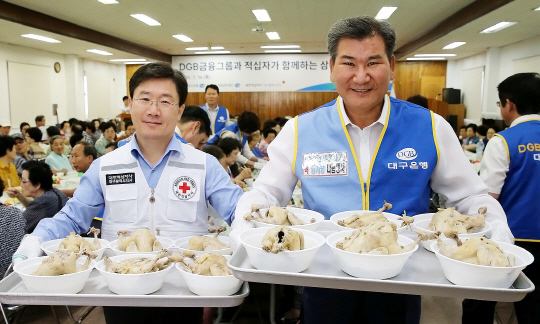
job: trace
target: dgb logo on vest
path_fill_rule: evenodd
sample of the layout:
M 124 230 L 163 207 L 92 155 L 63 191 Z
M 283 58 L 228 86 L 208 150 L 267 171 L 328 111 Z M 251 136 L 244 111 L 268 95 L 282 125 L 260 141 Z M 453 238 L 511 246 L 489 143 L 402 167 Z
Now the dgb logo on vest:
M 404 148 L 396 153 L 396 156 L 398 159 L 407 161 L 410 160 L 414 160 L 418 155 L 414 148 Z
M 181 176 L 174 181 L 172 190 L 175 195 L 181 200 L 189 200 L 194 196 L 197 191 L 197 186 L 195 181 L 191 177 L 185 176 Z

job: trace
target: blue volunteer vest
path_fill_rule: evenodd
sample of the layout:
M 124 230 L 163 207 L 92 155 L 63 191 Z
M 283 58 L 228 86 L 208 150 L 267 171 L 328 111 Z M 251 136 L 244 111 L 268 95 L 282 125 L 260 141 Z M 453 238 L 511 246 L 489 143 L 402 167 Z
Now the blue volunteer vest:
M 508 225 L 517 241 L 533 241 L 540 242 L 540 218 L 538 215 L 540 212 L 540 199 L 538 199 L 540 172 L 540 120 L 527 120 L 497 134 L 502 139 L 506 146 L 509 163 L 509 170 L 499 197 L 499 200 L 507 216 Z
M 214 119 L 212 120 L 211 118 L 212 134 L 217 134 L 215 133 L 219 132 L 226 127 L 227 117 L 227 110 L 225 107 L 221 106 L 218 105 L 218 110 L 216 115 Z M 210 117 L 210 115 L 206 104 L 199 106 L 204 110 L 205 110 L 209 117 Z
M 214 143 L 217 139 L 221 137 L 223 133 L 228 132 L 234 133 L 236 137 L 241 143 L 243 148 L 247 141 L 248 136 L 247 135 L 243 135 L 241 136 L 239 128 L 237 123 L 235 123 L 231 125 L 226 127 L 216 134 L 211 138 L 208 140 L 207 145 L 210 145 Z
M 386 122 L 373 155 L 367 179 L 362 179 L 359 162 L 342 116 L 339 100 L 335 100 L 312 111 L 296 117 L 296 130 L 295 157 L 293 163 L 293 170 L 302 183 L 302 190 L 305 208 L 321 212 L 327 220 L 335 213 L 351 210 L 377 210 L 382 206 L 385 200 L 393 205 L 391 213 L 402 214 L 405 210 L 409 216 L 427 212 L 429 208 L 430 190 L 429 181 L 438 160 L 438 149 L 436 142 L 433 113 L 426 109 L 411 103 L 387 97 L 386 100 L 390 100 Z
M 134 134 L 118 142 L 118 146 L 119 148 L 123 146 L 131 141 L 134 135 Z M 183 143 L 186 144 L 191 145 L 191 144 L 182 138 L 176 133 L 175 132 L 175 137 Z

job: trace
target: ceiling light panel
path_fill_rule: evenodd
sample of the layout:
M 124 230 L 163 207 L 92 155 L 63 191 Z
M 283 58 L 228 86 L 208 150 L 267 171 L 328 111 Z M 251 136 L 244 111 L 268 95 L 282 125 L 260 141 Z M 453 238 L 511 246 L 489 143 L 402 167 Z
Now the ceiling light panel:
M 171 36 L 181 41 L 186 42 L 193 42 L 193 40 L 187 36 L 186 35 L 178 34 L 179 35 L 175 35 Z
M 457 55 L 455 54 L 416 54 L 413 56 L 418 57 L 452 57 Z
M 116 4 L 119 2 L 115 0 L 97 0 L 101 3 L 106 4 Z
M 60 43 L 62 42 L 55 39 L 43 36 L 32 34 L 22 34 L 24 35 L 20 35 L 23 37 L 37 40 L 52 43 Z
M 290 50 L 283 49 L 279 50 L 266 50 L 263 52 L 268 53 L 298 53 L 302 51 L 298 49 L 296 50 Z
M 195 54 L 228 54 L 231 52 L 229 51 L 207 51 L 203 52 L 195 52 Z
M 222 46 L 213 46 L 212 45 L 211 50 L 222 50 L 225 48 Z
M 113 55 L 113 54 L 108 52 L 96 49 L 90 49 L 86 51 L 89 52 L 101 55 Z
M 130 16 L 143 22 L 150 26 L 157 26 L 161 25 L 159 22 L 150 17 L 143 14 L 132 14 Z
M 535 11 L 540 11 L 540 7 L 533 9 Z
M 381 20 L 385 20 L 389 18 L 397 8 L 398 7 L 382 7 L 376 16 L 375 19 Z
M 276 32 L 267 32 L 266 34 L 269 39 L 272 40 L 279 40 L 280 38 L 278 33 Z
M 115 62 L 144 62 L 147 60 L 145 59 L 112 59 L 108 61 Z
M 189 47 L 187 48 L 186 49 L 186 50 L 193 51 L 201 51 L 208 50 L 208 47 Z
M 494 33 L 514 25 L 518 23 L 516 22 L 510 22 L 502 21 L 504 22 L 500 22 L 488 28 L 487 28 L 480 32 L 481 33 Z
M 415 57 L 413 58 L 407 58 L 408 61 L 425 60 L 445 60 L 445 58 L 443 57 Z
M 455 42 L 451 43 L 443 47 L 443 49 L 453 49 L 463 45 L 467 43 L 465 42 Z
M 256 10 L 252 10 L 253 13 L 258 21 L 262 22 L 271 21 L 271 19 L 268 13 L 265 9 L 258 9 Z
M 260 46 L 260 48 L 265 49 L 287 49 L 296 48 L 300 48 L 300 46 L 298 45 L 263 45 L 265 46 Z

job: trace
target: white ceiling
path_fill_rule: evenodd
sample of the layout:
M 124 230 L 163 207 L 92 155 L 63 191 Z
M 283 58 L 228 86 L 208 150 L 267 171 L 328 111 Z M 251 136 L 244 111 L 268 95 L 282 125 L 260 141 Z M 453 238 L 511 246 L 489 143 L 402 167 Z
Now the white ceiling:
M 119 4 L 105 5 L 95 0 L 8 0 L 13 4 L 35 11 L 172 55 L 192 55 L 185 47 L 206 46 L 223 46 L 233 54 L 264 53 L 260 45 L 299 44 L 303 53 L 326 53 L 326 35 L 331 25 L 341 18 L 362 15 L 375 15 L 383 5 L 399 7 L 387 21 L 397 30 L 397 49 L 419 37 L 456 12 L 474 2 L 473 0 L 328 0 L 132 0 L 119 0 Z M 540 6 L 540 0 L 515 0 L 439 38 L 406 56 L 410 57 L 418 53 L 454 53 L 458 55 L 452 59 L 459 59 L 486 51 L 489 47 L 500 47 L 540 35 L 540 11 L 531 10 Z M 75 39 L 0 19 L 0 42 L 33 48 L 61 54 L 72 54 L 85 58 L 101 61 L 124 58 L 141 58 L 139 56 L 112 48 Z M 479 34 L 480 31 L 501 21 L 515 21 L 519 23 L 494 34 Z M 61 40 L 61 44 L 51 44 L 24 38 L 19 35 L 28 33 L 38 34 Z M 134 13 L 143 13 L 159 21 L 161 26 L 151 27 L 129 16 Z M 273 21 L 259 23 L 252 13 L 252 9 L 266 9 Z M 466 41 L 466 45 L 453 50 L 442 50 L 442 47 L 454 41 Z M 91 47 L 112 52 L 114 56 L 102 56 L 85 51 Z M 193 39 L 193 43 L 185 43 L 173 38 L 173 34 L 184 34 Z M 265 33 L 270 31 L 277 31 L 282 39 L 270 42 Z M 251 32 L 258 24 L 266 31 L 262 32 Z

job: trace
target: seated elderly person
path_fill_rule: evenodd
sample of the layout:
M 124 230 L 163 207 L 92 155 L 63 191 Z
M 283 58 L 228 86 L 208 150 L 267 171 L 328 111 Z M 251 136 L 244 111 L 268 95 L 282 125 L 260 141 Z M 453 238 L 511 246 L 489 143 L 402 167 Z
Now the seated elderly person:
M 20 180 L 15 166 L 12 162 L 16 159 L 15 140 L 10 136 L 0 135 L 0 178 L 4 185 L 4 187 L 15 186 L 20 186 Z
M 16 250 L 26 232 L 26 223 L 22 215 L 22 212 L 17 208 L 0 204 L 0 236 L 2 244 L 2 248 L 0 254 L 0 274 L 4 274 L 11 263 L 11 257 Z M 5 188 L 3 182 L 0 181 L 0 196 L 2 195 Z
M 225 168 L 230 177 L 237 180 L 242 181 L 252 177 L 252 173 L 250 168 L 245 168 L 241 170 L 238 169 L 238 165 L 236 162 L 237 156 L 242 148 L 241 143 L 234 138 L 221 138 L 215 144 L 222 150 L 225 156 L 224 160 Z
M 95 146 L 96 149 L 98 153 L 98 157 L 105 155 L 107 153 L 106 150 L 107 144 L 112 143 L 110 142 L 115 142 L 114 140 L 116 135 L 115 126 L 112 122 L 107 122 L 102 125 L 102 127 L 100 124 L 100 129 L 101 129 L 103 133 L 100 138 L 96 141 Z
M 72 168 L 76 171 L 80 173 L 85 173 L 88 169 L 94 160 L 97 159 L 97 152 L 94 146 L 90 143 L 83 141 L 78 141 L 73 147 L 71 154 L 71 162 Z M 60 191 L 62 191 L 65 195 L 69 197 L 73 197 L 75 189 L 64 189 Z
M 30 161 L 23 164 L 23 170 L 21 180 L 22 193 L 16 188 L 8 188 L 7 193 L 12 198 L 17 198 L 27 210 L 22 213 L 27 223 L 27 232 L 31 234 L 41 219 L 53 217 L 57 212 L 61 210 L 68 200 L 67 196 L 57 189 L 53 188 L 52 172 L 48 164 L 42 161 Z
M 70 171 L 73 171 L 73 169 L 70 162 L 66 155 L 64 155 L 64 140 L 60 135 L 55 135 L 50 138 L 50 140 L 52 151 L 47 157 L 45 161 L 50 167 L 53 174 L 55 175 L 59 172 L 66 174 Z
M 224 168 L 231 177 L 231 181 L 242 188 L 246 187 L 245 183 L 241 180 L 232 177 L 231 173 L 230 172 L 229 166 L 227 162 L 227 158 L 222 149 L 216 145 L 208 145 L 203 147 L 202 151 L 215 157 L 218 161 Z M 250 169 L 246 168 L 250 173 Z
M 29 161 L 34 158 L 28 153 L 28 143 L 26 140 L 24 135 L 20 133 L 17 133 L 12 135 L 15 141 L 15 145 L 16 157 L 13 163 L 17 169 L 17 173 L 20 179 L 22 173 L 22 164 Z
M 28 143 L 28 152 L 31 157 L 36 160 L 40 160 L 45 158 L 46 156 L 45 150 L 39 145 L 41 141 L 43 135 L 41 130 L 37 127 L 31 127 L 27 129 L 27 134 L 26 139 Z

